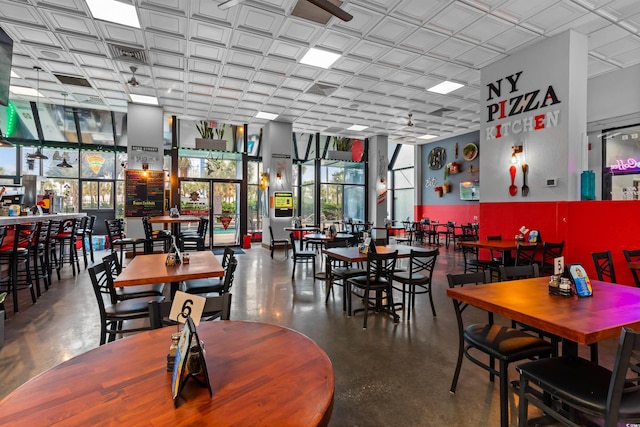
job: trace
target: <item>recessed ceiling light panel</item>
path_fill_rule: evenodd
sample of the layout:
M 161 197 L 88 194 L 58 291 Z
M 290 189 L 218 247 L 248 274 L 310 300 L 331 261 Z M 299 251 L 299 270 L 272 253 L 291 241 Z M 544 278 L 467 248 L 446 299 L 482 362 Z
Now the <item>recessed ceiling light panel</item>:
M 43 95 L 40 93 L 35 89 L 27 87 L 19 86 L 10 86 L 10 92 L 16 95 L 28 96 L 35 97 L 39 97 Z
M 346 129 L 348 130 L 357 131 L 361 131 L 367 129 L 368 127 L 369 126 L 357 125 L 353 125 L 350 127 Z
M 308 52 L 304 55 L 300 62 L 303 64 L 314 66 L 322 68 L 327 69 L 341 56 L 335 53 L 313 48 L 310 48 Z
M 158 101 L 156 97 L 152 96 L 139 95 L 135 94 L 130 94 L 131 101 L 135 103 L 147 104 L 154 105 L 158 105 Z
M 97 19 L 137 28 L 141 28 L 136 9 L 134 6 L 113 0 L 85 0 L 90 10 L 93 17 Z
M 461 84 L 449 81 L 445 81 L 441 83 L 426 90 L 437 93 L 442 94 L 446 94 L 456 90 L 464 86 Z
M 258 112 L 255 117 L 261 119 L 269 120 L 273 120 L 277 118 L 279 116 L 276 114 L 264 112 Z
M 435 135 L 430 134 L 426 134 L 417 138 L 420 139 L 427 140 L 432 139 L 438 137 Z

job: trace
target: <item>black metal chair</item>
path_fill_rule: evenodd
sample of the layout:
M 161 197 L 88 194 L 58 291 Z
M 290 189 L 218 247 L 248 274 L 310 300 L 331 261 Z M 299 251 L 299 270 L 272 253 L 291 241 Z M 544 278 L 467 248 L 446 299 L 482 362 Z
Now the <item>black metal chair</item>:
M 201 217 L 197 229 L 194 233 L 193 231 L 180 233 L 179 238 L 178 236 L 179 246 L 181 251 L 192 249 L 199 251 L 204 251 L 205 249 L 206 236 L 208 228 L 209 223 L 209 219 L 205 217 Z
M 612 252 L 608 250 L 601 252 L 593 252 L 592 257 L 597 274 L 598 280 L 607 282 L 616 283 L 616 279 L 614 267 L 612 257 Z
M 624 256 L 627 262 L 631 262 L 640 261 L 640 250 L 622 250 Z M 640 287 L 640 275 L 638 274 L 638 270 L 634 269 L 630 269 L 634 279 L 636 287 Z
M 536 264 L 537 244 L 526 244 L 518 243 L 517 246 L 516 253 L 515 266 L 525 265 Z
M 76 244 L 78 223 L 77 218 L 65 218 L 60 223 L 57 234 L 53 237 L 58 248 L 58 256 L 56 269 L 58 280 L 60 280 L 60 272 L 64 265 L 67 260 L 72 267 L 72 273 L 74 277 L 76 274 L 76 267 L 78 272 L 80 271 L 79 262 Z M 68 245 L 68 250 L 66 249 Z
M 453 241 L 454 237 L 455 229 L 455 222 L 449 221 L 451 222 L 447 222 L 445 229 L 437 232 L 438 244 L 440 245 L 439 241 L 441 236 L 445 236 L 445 245 L 447 249 L 448 249 L 450 242 Z
M 364 311 L 364 317 L 363 328 L 366 329 L 369 309 L 373 307 L 376 312 L 383 311 L 391 315 L 395 324 L 399 322 L 399 317 L 396 313 L 393 298 L 392 276 L 395 270 L 398 251 L 394 251 L 386 254 L 381 254 L 369 252 L 367 255 L 367 272 L 365 276 L 359 276 L 351 278 L 347 280 L 350 288 L 348 298 L 348 312 L 354 314 L 360 311 Z M 364 308 L 355 310 L 352 310 L 352 297 L 354 293 L 364 301 Z M 375 302 L 370 304 L 370 292 L 375 292 Z M 362 295 L 354 291 L 357 289 L 362 290 Z
M 400 233 L 394 237 L 397 243 L 403 243 L 408 245 L 412 244 L 414 236 L 414 230 L 412 222 L 408 221 L 403 221 L 403 228 Z
M 18 302 L 18 291 L 28 289 L 31 295 L 32 303 L 36 304 L 36 295 L 32 281 L 30 266 L 29 248 L 36 229 L 36 223 L 29 224 L 16 224 L 12 233 L 5 228 L 0 245 L 0 262 L 7 267 L 7 276 L 0 278 L 0 288 L 5 291 L 12 294 L 14 314 L 19 311 Z M 3 244 L 6 236 L 13 235 L 13 240 L 11 243 Z
M 576 415 L 586 415 L 592 417 L 604 417 L 604 427 L 616 427 L 621 421 L 629 425 L 637 425 L 640 421 L 640 333 L 624 327 L 620 337 L 616 356 L 612 371 L 593 362 L 577 357 L 559 357 L 529 362 L 515 367 L 520 374 L 518 390 L 519 398 L 519 426 L 523 427 L 528 425 L 528 407 L 530 403 L 544 411 L 548 415 L 566 425 L 574 426 L 583 425 L 576 422 Z
M 542 254 L 542 259 L 540 263 L 540 273 L 542 276 L 549 275 L 553 274 L 554 270 L 554 259 L 562 256 L 565 242 L 555 243 L 546 241 L 543 243 Z
M 465 327 L 461 313 L 469 306 L 457 300 L 452 299 L 458 327 L 459 343 L 457 363 L 451 387 L 449 392 L 455 393 L 462 364 L 463 356 L 489 372 L 489 380 L 493 382 L 494 376 L 498 376 L 500 389 L 500 427 L 505 427 L 509 426 L 508 407 L 508 365 L 514 362 L 537 357 L 549 357 L 552 352 L 551 344 L 540 338 L 531 335 L 523 331 L 490 323 L 486 324 L 472 324 Z M 454 275 L 448 273 L 447 277 L 450 288 L 467 284 L 490 283 L 490 276 L 489 271 L 475 273 Z M 481 361 L 475 353 L 481 353 L 488 357 L 488 363 Z M 499 368 L 495 369 L 495 360 L 498 360 Z
M 392 277 L 393 281 L 402 283 L 402 287 L 393 287 L 402 293 L 402 306 L 407 314 L 407 320 L 410 320 L 411 312 L 412 308 L 415 307 L 415 298 L 416 294 L 421 294 L 428 293 L 433 316 L 435 317 L 436 313 L 432 295 L 432 276 L 439 251 L 437 248 L 429 251 L 419 250 L 411 250 L 409 261 L 409 271 L 397 271 L 393 272 Z M 405 306 L 405 299 L 409 302 Z
M 97 218 L 96 215 L 90 215 L 92 216 L 82 217 L 76 233 L 77 238 L 82 240 L 82 244 L 83 256 L 85 267 L 86 269 L 88 265 L 88 259 L 87 246 L 90 257 L 91 263 L 95 262 L 94 261 L 94 254 L 92 238 L 93 236 L 93 230 L 95 226 L 95 222 Z
M 153 296 L 163 296 L 164 284 L 160 283 L 161 284 L 153 284 L 119 287 L 115 288 L 116 299 L 120 301 L 128 299 Z M 118 260 L 118 258 L 115 253 L 111 253 L 101 259 L 107 265 L 111 273 L 112 278 L 116 277 L 122 272 L 122 267 Z
M 284 246 L 285 254 L 285 259 L 288 259 L 288 251 L 289 241 L 286 239 L 274 239 L 273 231 L 271 225 L 269 225 L 270 241 L 270 245 L 271 257 L 273 260 L 274 251 L 276 246 L 278 245 L 282 245 Z M 292 241 L 292 245 L 295 246 L 295 241 Z
M 219 279 L 214 278 L 210 279 L 201 279 L 186 281 L 184 288 L 186 293 L 193 294 L 198 294 L 217 293 L 221 295 L 229 292 L 233 284 L 234 276 L 237 265 L 237 260 L 232 253 L 226 264 L 223 261 L 223 266 L 225 270 L 223 278 Z
M 154 230 L 148 216 L 144 216 L 142 220 L 145 236 L 145 254 L 153 254 L 157 246 L 159 247 L 162 253 L 168 253 L 173 242 L 173 237 L 170 231 L 166 230 Z
M 232 293 L 226 293 L 219 296 L 214 296 L 206 297 L 202 315 L 202 320 L 210 321 L 215 319 L 226 320 L 230 320 L 230 316 Z M 163 302 L 151 301 L 149 304 L 149 309 L 150 325 L 151 329 L 158 329 L 167 326 L 175 325 L 175 322 L 168 319 L 171 309 L 172 301 L 167 301 Z
M 128 299 L 123 301 L 118 301 L 113 284 L 113 278 L 111 274 L 110 267 L 106 262 L 100 262 L 95 264 L 88 269 L 90 278 L 99 308 L 101 325 L 100 330 L 100 345 L 110 342 L 115 340 L 117 334 L 121 334 L 141 331 L 150 329 L 149 326 L 134 327 L 128 328 L 123 325 L 125 321 L 148 318 L 149 316 L 149 302 L 153 301 L 162 302 L 165 298 L 161 296 Z
M 316 252 L 311 250 L 300 250 L 296 248 L 294 235 L 290 232 L 290 239 L 292 250 L 293 265 L 292 274 L 292 280 L 294 277 L 297 263 L 309 264 L 309 262 L 312 266 L 313 276 L 315 279 L 316 266 L 315 268 L 316 260 Z
M 48 274 L 48 267 L 46 263 L 46 242 L 48 235 L 49 221 L 36 223 L 36 228 L 33 236 L 28 246 L 30 259 L 30 272 L 33 279 L 33 283 L 35 287 L 37 297 L 41 297 L 41 289 L 40 282 L 42 281 L 44 289 L 48 291 L 50 284 L 50 278 Z
M 325 300 L 325 305 L 328 301 L 329 297 L 333 290 L 333 285 L 338 285 L 342 287 L 343 291 L 343 311 L 347 311 L 347 297 L 348 285 L 345 280 L 359 276 L 366 275 L 366 270 L 352 266 L 351 263 L 342 262 L 334 259 L 330 269 L 331 273 L 327 278 L 327 285 Z M 338 240 L 328 241 L 324 244 L 326 249 L 344 247 L 348 247 L 350 242 L 348 238 L 347 240 Z
M 522 279 L 539 277 L 539 268 L 537 264 L 526 264 L 528 265 L 505 266 L 500 266 L 500 276 L 502 281 L 506 281 Z
M 146 249 L 146 239 L 142 238 L 130 238 L 126 237 L 123 227 L 123 223 L 121 219 L 110 219 L 105 221 L 109 245 L 111 252 L 115 252 L 116 248 L 119 248 L 120 256 L 120 264 L 123 265 L 124 249 L 128 247 L 132 248 L 134 258 L 137 254 L 137 246 L 142 245 L 143 249 L 143 253 Z

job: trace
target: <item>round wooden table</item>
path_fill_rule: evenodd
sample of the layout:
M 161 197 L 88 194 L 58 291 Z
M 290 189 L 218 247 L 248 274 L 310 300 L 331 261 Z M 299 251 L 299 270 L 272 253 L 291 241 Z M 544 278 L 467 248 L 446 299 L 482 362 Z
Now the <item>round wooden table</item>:
M 200 339 L 204 341 L 205 356 L 213 394 L 211 399 L 207 389 L 192 381 L 188 382 L 176 409 L 171 394 L 171 372 L 166 371 L 167 354 L 175 328 L 169 327 L 142 333 L 107 344 L 64 362 L 27 382 L 0 402 L 0 426 L 34 425 L 43 426 L 59 423 L 63 425 L 143 425 L 166 426 L 195 425 L 222 426 L 237 425 L 304 426 L 327 425 L 331 416 L 334 392 L 334 377 L 331 363 L 326 354 L 312 340 L 296 331 L 270 324 L 240 321 L 203 321 L 197 329 Z

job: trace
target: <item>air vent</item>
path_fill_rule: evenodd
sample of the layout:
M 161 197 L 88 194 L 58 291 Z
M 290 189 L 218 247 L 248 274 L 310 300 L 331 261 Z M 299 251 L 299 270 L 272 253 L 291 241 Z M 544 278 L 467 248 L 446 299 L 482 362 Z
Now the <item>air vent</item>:
M 323 96 L 328 96 L 338 89 L 338 87 L 317 83 L 319 84 L 314 84 L 307 92 L 307 93 L 312 94 Z
M 440 108 L 440 109 L 432 111 L 433 112 L 428 113 L 429 115 L 441 117 L 452 112 L 456 111 L 456 110 L 448 108 Z
M 333 16 L 333 15 L 306 0 L 299 0 L 290 15 L 292 15 L 324 25 L 326 25 Z M 340 8 L 342 1 L 338 0 L 327 0 Z
M 143 64 L 147 64 L 147 58 L 146 53 L 144 50 L 112 44 L 108 44 L 110 52 L 114 60 L 122 60 L 130 62 L 135 62 Z
M 57 74 L 53 74 L 62 84 L 69 85 L 85 87 L 92 87 L 88 80 L 85 79 L 80 77 L 76 77 Z
M 78 102 L 84 104 L 105 105 L 103 99 L 97 96 L 89 96 L 78 94 L 74 95 L 74 97 Z

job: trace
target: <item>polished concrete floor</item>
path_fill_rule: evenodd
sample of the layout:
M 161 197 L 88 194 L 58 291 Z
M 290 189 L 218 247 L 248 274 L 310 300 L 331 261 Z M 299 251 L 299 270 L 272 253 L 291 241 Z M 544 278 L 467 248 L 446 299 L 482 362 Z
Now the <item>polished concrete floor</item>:
M 349 318 L 342 310 L 341 292 L 339 288 L 325 305 L 325 282 L 311 279 L 311 268 L 298 266 L 295 279 L 291 280 L 292 259 L 285 260 L 281 250 L 272 261 L 267 250 L 256 244 L 238 256 L 238 267 L 233 288 L 232 319 L 267 322 L 289 327 L 307 335 L 322 347 L 333 363 L 335 376 L 335 400 L 331 426 L 499 426 L 498 386 L 489 382 L 485 371 L 465 360 L 456 394 L 449 393 L 457 352 L 457 332 L 452 304 L 446 296 L 446 273 L 461 273 L 461 253 L 443 247 L 434 272 L 433 289 L 437 317 L 432 316 L 427 295 L 419 295 L 409 322 L 403 312 L 400 323 L 396 324 L 382 314 L 370 314 L 368 328 L 362 329 L 362 313 Z M 41 372 L 61 362 L 99 346 L 99 317 L 87 270 L 73 278 L 70 267 L 64 267 L 61 281 L 54 280 L 53 286 L 33 306 L 25 290 L 20 297 L 21 311 L 13 315 L 11 301 L 6 304 L 9 318 L 5 325 L 5 343 L 0 352 L 0 398 Z M 610 366 L 615 346 L 615 340 L 601 344 L 601 363 Z M 486 314 L 473 308 L 466 311 L 466 321 L 486 322 Z M 511 425 L 516 425 L 516 398 L 510 397 Z M 581 354 L 588 355 L 587 348 L 580 348 Z M 510 376 L 515 379 L 516 373 L 512 366 Z

